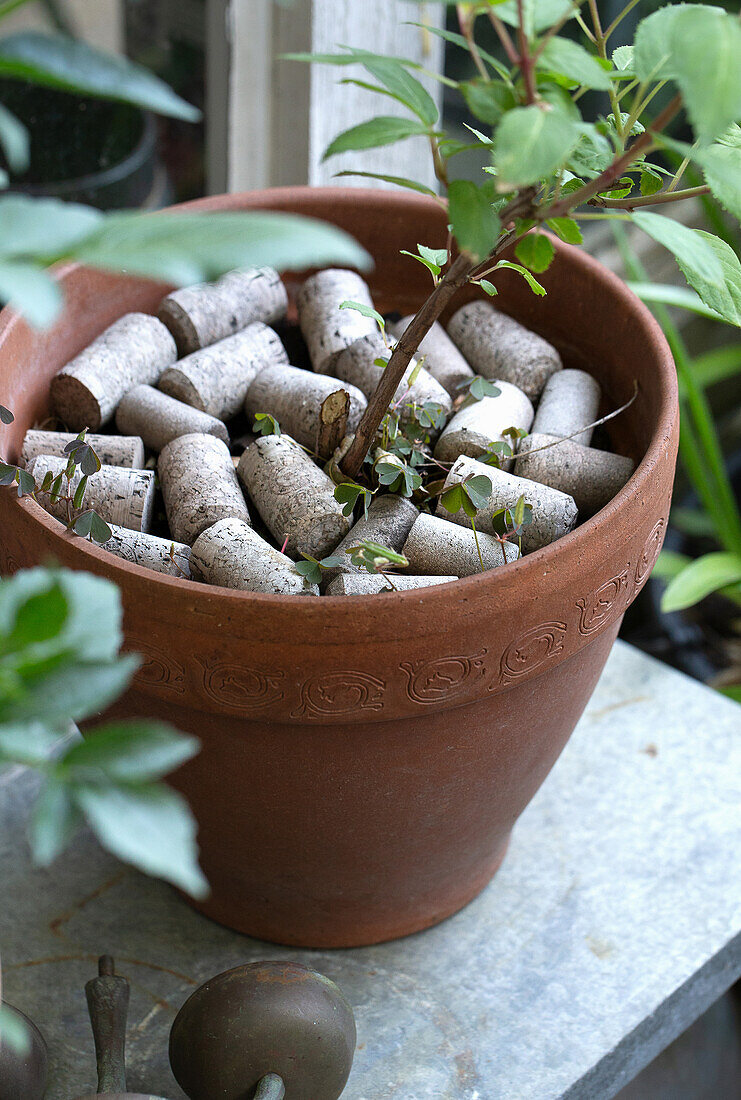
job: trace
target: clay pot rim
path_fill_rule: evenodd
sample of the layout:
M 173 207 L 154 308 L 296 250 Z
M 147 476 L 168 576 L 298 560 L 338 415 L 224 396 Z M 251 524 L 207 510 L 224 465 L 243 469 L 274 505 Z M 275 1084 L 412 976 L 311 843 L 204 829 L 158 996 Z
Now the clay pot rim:
M 495 569 L 439 585 L 397 592 L 375 594 L 371 605 L 390 612 L 392 600 L 433 612 L 440 591 L 459 593 L 463 600 L 474 598 L 498 585 L 502 589 L 522 583 L 523 594 L 537 589 L 540 577 L 556 569 L 559 556 L 572 549 L 577 553 L 600 534 L 600 528 L 610 528 L 633 496 L 649 490 L 653 472 L 671 439 L 678 401 L 678 387 L 672 355 L 663 333 L 652 313 L 620 278 L 585 251 L 551 236 L 558 258 L 590 270 L 594 279 L 602 283 L 614 299 L 617 312 L 622 306 L 644 330 L 647 346 L 651 347 L 658 369 L 656 381 L 659 401 L 659 413 L 648 448 L 627 483 L 605 507 L 564 537 L 501 569 Z M 31 498 L 21 498 L 14 502 L 55 539 L 73 541 L 83 569 L 86 561 L 105 567 L 105 575 L 121 588 L 129 580 L 150 587 L 153 600 L 162 587 L 186 596 L 191 607 L 217 600 L 226 604 L 225 611 L 239 613 L 250 603 L 268 609 L 271 605 L 298 611 L 300 607 L 326 605 L 327 616 L 334 618 L 341 605 L 352 615 L 369 609 L 368 596 L 323 596 L 317 599 L 302 595 L 270 594 L 235 590 L 164 575 L 129 562 L 71 534 Z M 363 188 L 284 187 L 229 195 L 229 209 L 271 209 L 272 204 L 306 195 L 330 196 L 334 205 L 356 205 L 362 202 L 408 208 L 410 215 L 435 201 L 425 196 Z M 24 320 L 6 306 L 0 313 L 0 341 Z M 170 209 L 198 211 L 219 207 L 211 197 L 184 204 Z M 59 283 L 71 277 L 81 264 L 59 264 L 53 271 Z M 616 522 L 612 533 L 620 534 Z

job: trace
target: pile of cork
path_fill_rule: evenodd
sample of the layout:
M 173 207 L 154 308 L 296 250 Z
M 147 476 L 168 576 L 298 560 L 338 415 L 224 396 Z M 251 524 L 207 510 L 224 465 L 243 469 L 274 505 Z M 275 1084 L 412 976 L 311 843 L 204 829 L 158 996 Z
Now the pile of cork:
M 491 495 L 472 521 L 463 510 L 452 515 L 433 499 L 419 507 L 404 497 L 379 490 L 357 520 L 345 515 L 318 444 L 323 402 L 340 391 L 349 436 L 356 428 L 389 358 L 389 339 L 400 337 L 411 318 L 388 321 L 385 339 L 373 317 L 340 305 L 348 301 L 374 308 L 368 286 L 356 272 L 338 269 L 324 270 L 306 279 L 297 298 L 300 332 L 283 324 L 289 301 L 278 273 L 265 268 L 229 273 L 217 282 L 177 290 L 163 299 L 156 316 L 133 312 L 120 318 L 57 374 L 51 386 L 51 410 L 64 431 L 31 430 L 25 437 L 22 460 L 39 485 L 49 470 L 55 477 L 68 464 L 64 448 L 82 429 L 104 465 L 87 483 L 85 507 L 94 509 L 112 528 L 106 550 L 139 565 L 178 577 L 249 591 L 318 595 L 373 593 L 389 589 L 387 577 L 363 572 L 345 552 L 367 539 L 405 555 L 409 565 L 392 579 L 395 589 L 426 587 L 504 565 L 520 556 L 518 544 L 500 540 L 492 516 L 523 499 L 532 509 L 532 522 L 522 529 L 521 550 L 526 554 L 560 538 L 607 503 L 632 475 L 633 460 L 591 445 L 591 425 L 598 417 L 602 395 L 597 381 L 583 370 L 565 369 L 555 347 L 484 300 L 462 306 L 445 329 L 437 322 L 420 344 L 420 364 L 412 362 L 392 402 L 403 420 L 426 402 L 442 410 L 445 426 L 431 433 L 429 480 L 445 477 L 445 488 L 481 473 L 492 483 Z M 309 583 L 294 567 L 305 555 L 318 559 L 331 555 L 340 562 L 323 571 L 321 585 Z M 494 443 L 512 440 L 513 427 L 523 434 L 517 453 L 497 467 L 481 461 Z M 464 404 L 461 395 L 476 375 L 496 383 L 499 394 Z M 281 434 L 250 435 L 257 413 L 277 420 Z M 51 503 L 42 493 L 39 501 L 60 520 L 67 519 L 64 502 Z M 305 366 L 291 365 L 286 347 L 295 345 Z M 99 434 L 112 421 L 119 434 Z

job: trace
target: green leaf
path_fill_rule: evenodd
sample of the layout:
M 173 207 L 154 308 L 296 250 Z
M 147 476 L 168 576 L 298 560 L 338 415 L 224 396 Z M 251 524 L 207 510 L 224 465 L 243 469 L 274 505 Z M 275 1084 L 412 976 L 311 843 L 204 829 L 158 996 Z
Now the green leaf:
M 735 124 L 720 136 L 717 142 L 704 146 L 694 146 L 662 136 L 661 143 L 673 150 L 683 157 L 687 157 L 703 169 L 706 182 L 710 187 L 713 195 L 734 217 L 741 220 L 741 128 Z
M 7 36 L 0 40 L 0 75 L 25 80 L 79 94 L 128 102 L 152 111 L 193 122 L 201 117 L 200 111 L 186 102 L 147 69 L 120 56 L 103 53 L 80 40 L 34 31 L 26 31 Z
M 392 57 L 373 56 L 362 51 L 352 51 L 362 57 L 363 67 L 385 87 L 397 101 L 409 108 L 427 127 L 434 126 L 438 118 L 438 110 L 435 101 L 420 82 L 408 72 L 402 61 Z
M 484 508 L 488 502 L 493 490 L 492 482 L 486 475 L 476 475 L 461 483 L 465 493 L 477 510 Z
M 98 727 L 86 734 L 84 739 L 74 745 L 66 752 L 61 763 L 65 773 L 71 773 L 77 782 L 84 778 L 83 772 L 101 771 L 108 779 L 119 782 L 146 782 L 162 778 L 196 755 L 199 750 L 199 742 L 193 737 L 185 736 L 164 723 L 141 720 L 123 722 L 112 722 Z
M 382 315 L 373 308 L 363 303 L 350 300 L 345 300 L 340 303 L 339 308 L 355 311 L 366 317 L 375 321 L 381 330 L 385 330 L 385 321 Z
M 322 579 L 322 572 L 319 564 L 315 559 L 307 558 L 306 560 L 294 563 L 294 570 L 310 584 L 314 584 L 319 585 Z
M 663 304 L 685 309 L 705 317 L 717 320 L 725 320 L 719 313 L 705 306 L 697 294 L 688 287 L 627 281 L 627 285 L 641 300 L 649 304 Z
M 0 654 L 18 651 L 33 645 L 43 644 L 58 638 L 66 624 L 69 613 L 69 605 L 59 582 L 53 582 L 47 590 L 34 592 L 19 606 L 10 632 L 6 639 L 0 639 Z
M 705 232 L 691 228 L 664 216 L 644 211 L 635 211 L 632 216 L 635 223 L 653 238 L 673 253 L 686 279 L 697 292 L 704 303 L 733 325 L 741 325 L 741 264 L 732 249 L 724 242 Z
M 60 854 L 73 838 L 82 822 L 81 814 L 74 804 L 68 789 L 63 783 L 54 778 L 48 778 L 37 799 L 30 822 L 29 835 L 34 860 L 42 866 L 48 866 Z
M 469 50 L 468 44 L 463 35 L 443 28 L 436 27 L 427 23 L 413 22 L 408 22 L 408 25 L 417 27 L 430 34 L 458 46 L 468 54 Z M 509 78 L 509 73 L 506 67 L 495 57 L 479 46 L 478 51 L 481 58 L 503 77 Z
M 61 291 L 50 275 L 34 266 L 18 262 L 0 260 L 0 301 L 9 305 L 23 315 L 30 324 L 39 329 L 47 329 L 53 324 L 61 311 L 63 300 Z
M 540 273 L 546 271 L 550 265 L 555 255 L 555 249 L 551 240 L 543 234 L 530 232 L 516 246 L 515 253 L 522 264 L 530 270 L 536 273 Z
M 416 135 L 429 133 L 426 124 L 413 120 L 391 116 L 378 116 L 344 131 L 335 138 L 325 151 L 322 161 L 343 152 L 373 148 L 389 145 Z
M 497 189 L 506 191 L 540 181 L 551 176 L 557 169 L 565 164 L 580 138 L 579 124 L 556 109 L 546 110 L 536 106 L 514 108 L 505 115 L 495 133 L 493 155 L 498 178 Z
M 727 685 L 718 687 L 719 692 L 737 703 L 741 704 L 741 684 L 735 685 Z
M 27 169 L 29 162 L 29 149 L 30 145 L 28 132 L 25 126 L 4 106 L 0 103 L 0 141 L 9 167 L 15 172 L 22 173 Z
M 500 220 L 492 206 L 490 197 L 486 190 L 467 180 L 453 180 L 449 187 L 449 216 L 452 230 L 460 248 L 475 260 L 482 260 L 491 252 L 498 238 L 500 230 Z
M 547 29 L 565 17 L 572 17 L 576 12 L 576 7 L 571 0 L 524 0 L 523 7 L 525 33 L 530 39 L 535 34 Z M 501 19 L 514 27 L 519 26 L 519 10 L 516 0 L 507 0 L 498 3 L 495 1 L 496 10 Z
M 147 873 L 167 880 L 193 896 L 201 898 L 208 894 L 208 885 L 197 863 L 196 824 L 183 798 L 163 785 L 147 785 L 115 788 L 90 784 L 75 786 L 72 796 L 102 845 L 119 858 L 136 866 Z
M 13 423 L 15 418 L 12 412 L 4 406 L 0 405 L 0 423 L 7 426 Z
M 540 296 L 545 296 L 547 292 L 544 288 L 525 267 L 509 261 L 501 260 L 497 264 L 497 269 L 503 268 L 515 271 L 523 277 L 527 281 L 533 292 Z
M 348 234 L 332 226 L 312 219 L 274 212 L 257 211 L 221 213 L 110 214 L 97 231 L 69 251 L 69 256 L 92 266 L 146 276 L 182 285 L 207 281 L 241 266 L 272 266 L 282 270 L 337 263 L 364 269 L 371 265 L 370 257 Z
M 567 38 L 554 36 L 547 43 L 537 61 L 537 67 L 558 74 L 563 74 L 578 85 L 596 89 L 609 91 L 611 84 L 609 73 L 602 66 L 598 58 L 591 54 L 583 47 Z
M 125 656 L 115 662 L 66 665 L 48 673 L 36 676 L 28 684 L 33 689 L 17 700 L 8 702 L 0 713 L 0 721 L 22 722 L 34 720 L 50 722 L 80 721 L 102 711 L 116 699 L 127 686 L 139 662 L 137 657 Z
M 634 46 L 626 45 L 615 48 L 612 54 L 612 60 L 614 65 L 617 70 L 624 73 L 628 70 L 632 69 L 634 57 Z
M 491 126 L 497 125 L 505 112 L 516 106 L 517 102 L 513 88 L 501 82 L 477 79 L 461 84 L 461 91 L 468 107 L 472 114 L 480 121 Z
M 97 544 L 103 545 L 111 539 L 112 535 L 111 527 L 93 510 L 92 514 L 90 536 Z
M 692 606 L 707 596 L 727 586 L 741 582 L 741 555 L 728 552 L 714 552 L 698 558 L 679 573 L 668 585 L 662 598 L 661 607 L 664 612 L 676 611 Z
M 736 17 L 720 8 L 693 4 L 679 4 L 661 9 L 641 22 L 637 28 L 635 44 L 635 67 L 637 76 L 643 80 L 674 78 L 682 94 L 683 101 L 698 138 L 705 142 L 711 140 L 741 117 L 741 27 Z
M 546 224 L 559 238 L 568 243 L 577 245 L 583 242 L 582 234 L 577 222 L 572 217 L 559 217 L 555 218 L 547 219 Z
M 58 729 L 46 726 L 40 722 L 18 724 L 0 724 L 0 761 L 5 760 L 32 767 L 45 765 L 66 734 Z
M 481 287 L 489 296 L 496 296 L 498 292 L 497 288 L 488 280 L 484 279 L 476 280 L 477 285 Z
M 436 192 L 428 186 L 419 182 L 402 177 L 389 175 L 368 171 L 345 170 L 334 174 L 333 178 L 337 178 L 350 176 L 357 177 L 369 178 L 389 183 L 400 187 L 431 196 L 436 197 Z
M 661 177 L 649 171 L 642 171 L 640 175 L 640 190 L 642 196 L 650 196 L 656 194 L 663 186 Z

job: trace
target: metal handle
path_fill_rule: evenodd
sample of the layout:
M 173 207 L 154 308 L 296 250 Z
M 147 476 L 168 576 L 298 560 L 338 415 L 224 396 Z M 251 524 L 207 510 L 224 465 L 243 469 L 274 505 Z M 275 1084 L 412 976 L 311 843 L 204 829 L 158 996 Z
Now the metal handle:
M 95 1045 L 98 1079 L 97 1094 L 126 1092 L 125 1054 L 126 1021 L 129 999 L 129 985 L 125 978 L 116 975 L 113 957 L 105 955 L 99 958 L 99 976 L 86 983 L 85 989 Z
M 284 1100 L 285 1094 L 285 1087 L 283 1079 L 277 1074 L 270 1073 L 263 1077 L 257 1086 L 253 1100 Z

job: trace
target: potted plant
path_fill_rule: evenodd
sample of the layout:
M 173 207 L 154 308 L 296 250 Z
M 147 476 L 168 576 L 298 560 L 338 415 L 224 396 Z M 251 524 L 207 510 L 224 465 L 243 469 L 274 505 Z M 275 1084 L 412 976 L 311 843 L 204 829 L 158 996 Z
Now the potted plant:
M 723 50 L 741 31 L 723 12 L 691 5 L 660 11 L 640 24 L 634 47 L 607 53 L 615 23 L 603 30 L 595 2 L 583 27 L 595 50 L 567 41 L 558 34 L 579 5 L 566 5 L 540 22 L 529 5 L 461 4 L 461 34 L 453 38 L 473 55 L 480 75 L 461 89 L 491 132 L 472 135 L 493 157 L 485 182 L 447 181 L 446 162 L 458 150 L 440 134 L 435 107 L 405 61 L 347 50 L 332 62 L 362 65 L 381 88 L 408 108 L 409 119 L 377 118 L 338 137 L 329 150 L 378 147 L 414 134 L 427 134 L 446 197 L 378 192 L 296 189 L 204 200 L 190 210 L 265 210 L 309 214 L 350 232 L 375 258 L 370 286 L 377 311 L 411 314 L 339 467 L 363 489 L 363 460 L 400 380 L 430 325 L 464 303 L 496 294 L 503 310 L 556 345 L 569 365 L 590 368 L 615 409 L 637 396 L 613 427 L 614 447 L 636 459 L 636 473 L 612 501 L 570 535 L 505 567 L 426 590 L 320 600 L 202 587 L 139 569 L 65 533 L 31 500 L 0 499 L 8 567 L 53 555 L 63 563 L 110 576 L 122 587 L 127 644 L 146 653 L 148 661 L 115 713 L 144 712 L 198 732 L 204 750 L 174 777 L 199 819 L 203 867 L 213 892 L 200 906 L 212 917 L 260 937 L 313 946 L 365 944 L 420 929 L 452 913 L 485 886 L 503 858 L 512 825 L 556 759 L 591 694 L 629 602 L 645 583 L 661 547 L 668 514 L 678 433 L 675 370 L 659 327 L 624 285 L 573 247 L 582 217 L 629 217 L 672 250 L 703 300 L 729 317 L 737 307 L 739 264 L 720 242 L 643 209 L 669 203 L 684 192 L 649 154 L 671 142 L 663 128 L 685 107 L 701 142 L 685 151 L 702 165 L 711 186 L 731 194 L 736 148 L 718 141 L 739 114 L 738 74 Z M 17 459 L 25 430 L 44 409 L 55 372 L 123 312 L 157 308 L 162 288 L 78 268 L 62 274 L 69 304 L 50 341 L 7 317 L 0 344 L 6 405 L 25 394 L 4 445 L 6 459 Z M 588 85 L 604 91 L 611 109 L 596 125 L 582 121 L 578 109 L 579 91 Z M 507 67 L 475 46 L 475 19 L 491 19 L 509 59 Z M 678 93 L 649 118 L 655 90 L 674 81 Z M 11 365 L 34 363 L 34 384 Z M 285 277 L 293 297 L 303 281 L 298 275 Z M 422 185 L 396 180 L 415 193 Z

